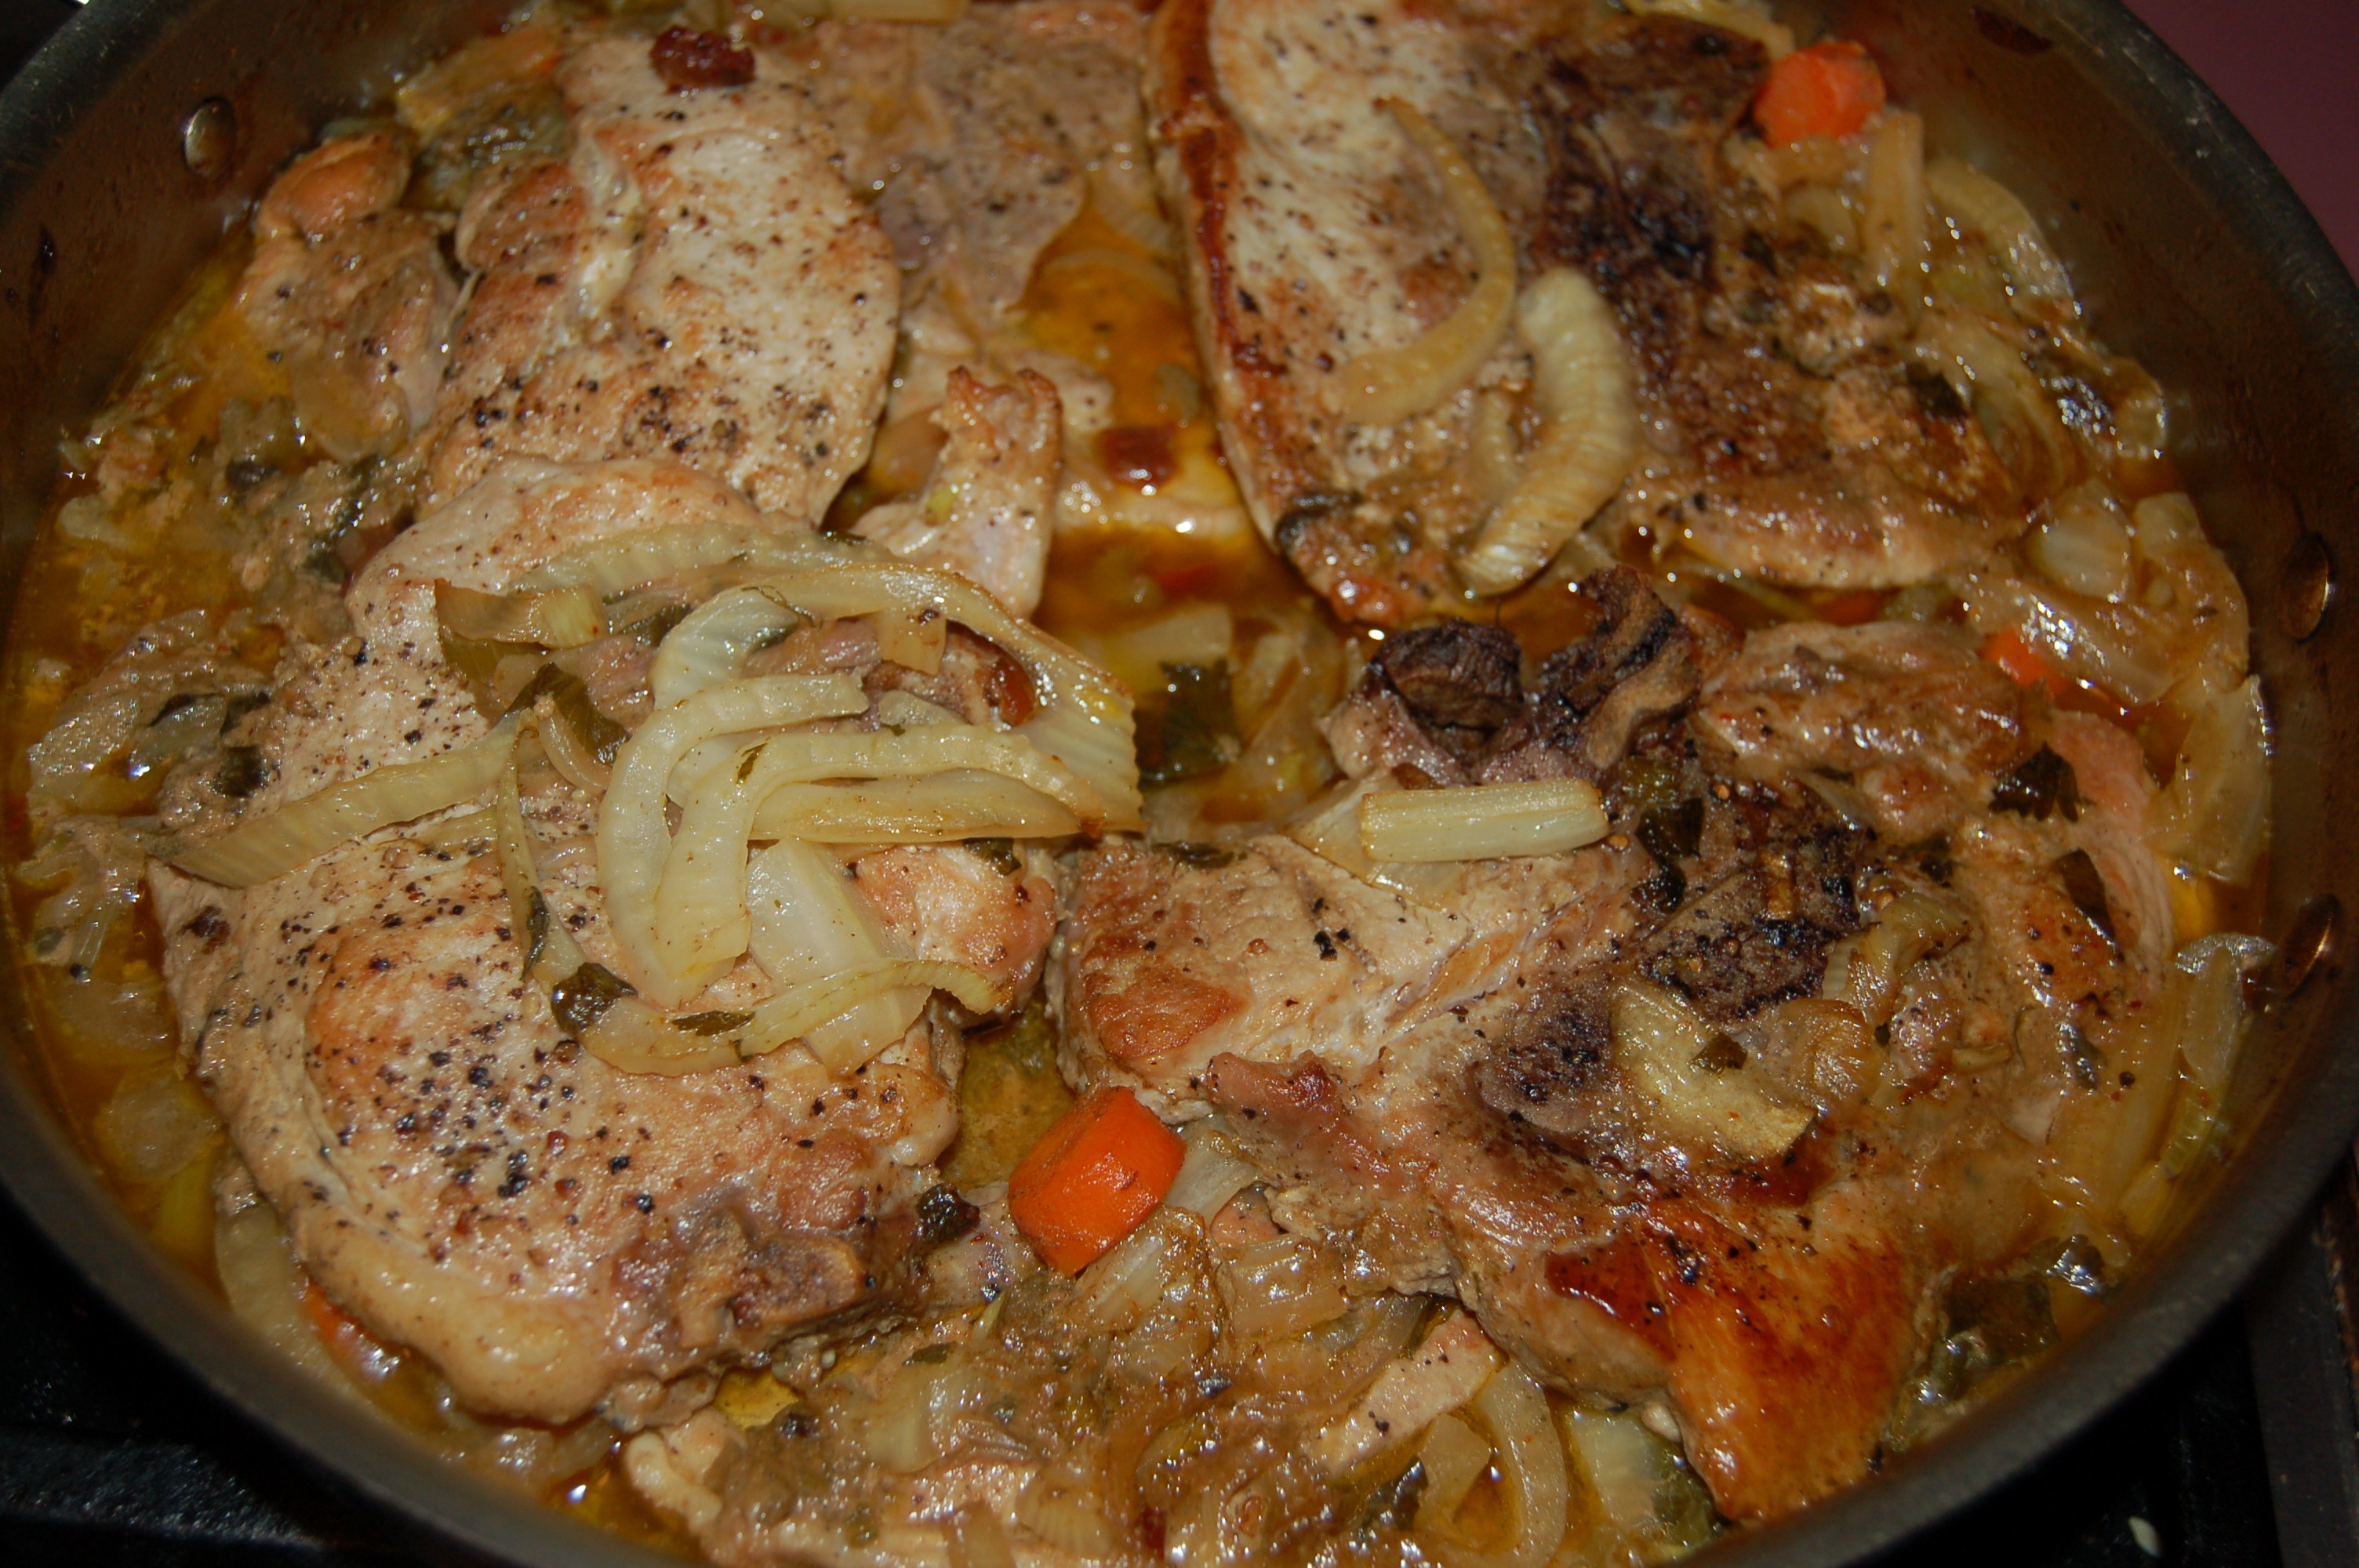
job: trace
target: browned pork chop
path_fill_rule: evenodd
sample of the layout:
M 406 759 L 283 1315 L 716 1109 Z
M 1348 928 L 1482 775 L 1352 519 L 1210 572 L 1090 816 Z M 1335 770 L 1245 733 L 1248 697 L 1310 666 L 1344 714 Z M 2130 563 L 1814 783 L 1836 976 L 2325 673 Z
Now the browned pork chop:
M 374 1333 L 426 1352 L 470 1407 L 555 1422 L 610 1399 L 627 1411 L 658 1381 L 721 1358 L 758 1357 L 785 1336 L 904 1292 L 919 1249 L 913 1209 L 955 1127 L 956 1029 L 921 1021 L 903 1042 L 851 1076 L 832 1077 L 798 1045 L 734 1068 L 679 1076 L 628 1076 L 578 1049 L 521 973 L 516 928 L 486 829 L 428 823 L 378 833 L 242 893 L 156 869 L 168 982 L 199 1078 L 222 1109 L 234 1141 L 320 1284 Z M 245 721 L 266 780 L 244 809 L 266 812 L 370 770 L 432 756 L 482 735 L 489 721 L 440 648 L 434 581 L 495 591 L 564 549 L 632 529 L 695 522 L 758 526 L 751 504 L 718 482 L 676 464 L 625 461 L 576 467 L 511 459 L 380 553 L 349 589 L 350 640 L 290 654 L 270 705 Z M 1049 936 L 1049 888 L 954 847 L 871 854 L 855 868 L 880 919 L 920 954 L 972 964 L 1015 990 L 1036 970 Z M 591 845 L 596 803 L 554 780 L 524 801 L 552 908 L 591 956 L 614 966 Z M 205 831 L 235 810 L 210 784 L 182 791 L 167 821 Z M 744 963 L 710 991 L 711 1006 L 744 1005 L 767 988 Z
M 1488 861 L 1388 892 L 1279 837 L 1251 839 L 1223 857 L 1109 845 L 1084 857 L 1059 968 L 1071 1075 L 1133 1085 L 1175 1119 L 1218 1113 L 1272 1179 L 1279 1223 L 1355 1246 L 1366 1272 L 1400 1287 L 1454 1289 L 1498 1341 L 1561 1387 L 1668 1402 L 1722 1511 L 1737 1519 L 1778 1516 L 1850 1483 L 1867 1468 L 1938 1316 L 1942 1284 L 2011 1258 L 2038 1214 L 2033 1185 L 2056 1105 L 2091 1098 L 2087 1034 L 2152 1000 L 2172 932 L 2156 867 L 2136 838 L 2151 785 L 2127 737 L 2016 689 L 1957 631 L 1917 625 L 1779 628 L 1731 648 L 1618 570 L 1591 580 L 1594 629 L 1526 680 L 1503 633 L 1454 622 L 1390 638 L 1334 726 L 1346 767 L 1447 786 L 1482 777 L 1591 777 L 1603 788 L 1614 830 L 1596 847 L 1545 860 Z
M 428 479 L 432 499 L 454 496 L 503 454 L 574 460 L 637 456 L 676 458 L 733 483 L 765 509 L 811 521 L 864 460 L 892 356 L 899 281 L 883 230 L 833 169 L 834 142 L 768 58 L 746 84 L 674 90 L 658 72 L 645 39 L 610 36 L 575 48 L 555 69 L 574 133 L 568 158 L 514 161 L 477 185 L 458 224 L 459 256 L 482 275 L 454 341 Z
M 1356 424 L 1341 399 L 1355 357 L 1410 341 L 1442 321 L 1472 287 L 1474 260 L 1429 166 L 1382 107 L 1395 100 L 1423 112 L 1479 175 L 1514 237 L 1521 282 L 1566 265 L 1588 277 L 1616 314 L 1645 432 L 1621 506 L 1627 519 L 1721 567 L 1810 586 L 1895 586 L 1974 560 L 2021 526 L 2022 506 L 1965 404 L 1902 357 L 1906 314 L 1728 166 L 1721 146 L 1745 114 L 1767 61 L 1755 41 L 1692 21 L 1511 4 L 1328 5 L 1312 0 L 1178 0 L 1158 11 L 1150 50 L 1151 100 L 1161 174 L 1183 220 L 1195 319 L 1228 455 L 1259 527 L 1343 617 L 1390 626 L 1432 613 L 1463 594 L 1451 558 L 1505 493 L 1497 443 L 1528 442 L 1536 420 L 1532 346 L 1513 331 L 1463 388 L 1392 427 Z

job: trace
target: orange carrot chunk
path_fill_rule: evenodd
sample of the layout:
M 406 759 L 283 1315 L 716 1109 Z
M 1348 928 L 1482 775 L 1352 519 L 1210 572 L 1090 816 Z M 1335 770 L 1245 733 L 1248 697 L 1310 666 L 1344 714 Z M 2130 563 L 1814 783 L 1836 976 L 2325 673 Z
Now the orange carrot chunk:
M 1876 64 L 1861 44 L 1836 38 L 1789 54 L 1773 63 L 1754 103 L 1753 115 L 1769 146 L 1779 148 L 1813 136 L 1842 137 L 1857 132 L 1886 103 L 1886 88 Z
M 2031 646 L 2017 629 L 2007 628 L 1993 635 L 1981 648 L 1981 657 L 1995 665 L 2019 687 L 2027 687 L 2045 686 L 2053 691 L 2065 684 L 2051 670 L 2040 654 Z
M 1011 1173 L 1008 1192 L 1009 1210 L 1019 1231 L 1044 1260 L 1069 1275 L 1075 1274 L 1132 1232 L 1158 1206 L 1176 1177 L 1184 1156 L 1184 1144 L 1128 1088 L 1108 1087 L 1093 1091 L 1042 1135 Z

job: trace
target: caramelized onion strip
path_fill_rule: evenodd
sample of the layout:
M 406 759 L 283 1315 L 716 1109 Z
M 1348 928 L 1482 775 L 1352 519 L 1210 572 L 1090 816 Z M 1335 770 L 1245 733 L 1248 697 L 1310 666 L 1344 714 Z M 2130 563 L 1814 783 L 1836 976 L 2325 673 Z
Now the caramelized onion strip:
M 622 748 L 600 810 L 596 849 L 609 925 L 626 979 L 660 1006 L 679 1006 L 693 996 L 693 988 L 683 988 L 658 957 L 656 933 L 657 893 L 673 844 L 665 806 L 667 789 L 674 767 L 692 747 L 717 735 L 747 732 L 863 712 L 868 701 L 857 682 L 845 676 L 766 677 L 732 682 L 698 694 L 647 719 Z
M 1476 173 L 1452 142 L 1413 106 L 1396 99 L 1384 103 L 1412 145 L 1430 163 L 1451 212 L 1474 260 L 1477 278 L 1472 290 L 1442 322 L 1408 344 L 1365 351 L 1340 369 L 1339 411 L 1361 425 L 1388 426 L 1430 409 L 1464 386 L 1504 340 L 1511 322 L 1516 291 L 1516 254 L 1506 222 Z
M 1535 395 L 1545 423 L 1520 480 L 1493 513 L 1458 565 L 1462 577 L 1481 594 L 1502 594 L 1534 576 L 1621 487 L 1636 449 L 1638 431 L 1631 373 L 1612 308 L 1585 277 L 1572 268 L 1554 268 L 1527 288 L 1518 306 L 1519 325 L 1535 355 Z
M 156 855 L 187 873 L 231 888 L 249 888 L 295 870 L 321 854 L 379 829 L 463 804 L 493 785 L 507 764 L 520 722 L 511 716 L 478 740 L 419 762 L 387 765 L 330 787 L 263 816 L 245 820 L 221 836 L 194 845 L 158 844 Z

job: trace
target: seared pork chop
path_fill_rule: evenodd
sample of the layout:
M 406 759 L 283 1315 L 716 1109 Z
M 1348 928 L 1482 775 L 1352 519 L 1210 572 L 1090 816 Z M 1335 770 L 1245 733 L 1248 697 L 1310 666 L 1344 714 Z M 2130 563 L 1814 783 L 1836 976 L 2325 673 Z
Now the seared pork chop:
M 905 278 L 900 351 L 887 426 L 925 439 L 924 419 L 949 396 L 948 377 L 962 367 L 988 383 L 1009 381 L 1027 369 L 1053 382 L 1066 428 L 1090 434 L 1111 419 L 1112 387 L 1093 365 L 1027 342 L 1017 327 L 1016 311 L 1046 249 L 1090 204 L 1159 243 L 1166 239 L 1147 165 L 1138 79 L 1146 24 L 1134 9 L 1072 0 L 1017 0 L 973 9 L 945 25 L 917 25 L 830 18 L 782 46 L 788 57 L 808 66 L 802 84 L 842 149 L 842 173 L 854 189 L 870 194 Z M 957 414 L 940 421 L 954 438 Z
M 673 90 L 657 70 L 646 39 L 606 36 L 576 47 L 554 66 L 573 135 L 571 155 L 500 163 L 476 185 L 457 223 L 456 252 L 478 275 L 434 413 L 428 478 L 429 502 L 452 498 L 505 455 L 570 460 L 642 456 L 677 459 L 736 486 L 764 510 L 815 521 L 846 476 L 864 462 L 892 356 L 900 284 L 884 232 L 835 171 L 833 139 L 766 56 L 746 84 Z
M 461 294 L 442 257 L 440 230 L 430 217 L 399 207 L 409 182 L 412 147 L 400 129 L 387 126 L 333 140 L 299 158 L 275 181 L 256 210 L 253 224 L 255 249 L 239 285 L 238 308 L 262 346 L 283 365 L 305 433 L 341 461 L 392 453 L 430 424 L 445 368 L 446 343 Z
M 1929 626 L 1784 627 L 1734 647 L 1663 608 L 1634 577 L 1593 579 L 1594 629 L 1526 682 L 1495 631 L 1449 624 L 1388 642 L 1337 722 L 1342 760 L 1375 781 L 1416 768 L 1425 787 L 1491 776 L 1589 776 L 1603 789 L 1614 830 L 1595 847 L 1545 860 L 1488 861 L 1390 892 L 1280 837 L 1251 839 L 1226 858 L 1108 845 L 1083 858 L 1059 969 L 1070 1076 L 1132 1085 L 1175 1120 L 1218 1114 L 1271 1179 L 1278 1222 L 1357 1247 L 1364 1271 L 1399 1287 L 1454 1290 L 1498 1342 L 1563 1389 L 1669 1401 L 1694 1464 L 1730 1518 L 1773 1518 L 1850 1483 L 1868 1466 L 1933 1325 L 1942 1281 L 1995 1266 L 2022 1245 L 2049 1128 L 2036 1108 L 2097 1098 L 2086 1047 L 2154 1000 L 2172 931 L 2156 866 L 2136 838 L 2151 785 L 2126 736 L 2017 689 L 1959 632 Z
M 555 1422 L 720 1358 L 758 1357 L 786 1336 L 891 1300 L 909 1286 L 918 1242 L 912 1211 L 954 1129 L 955 1027 L 927 1020 L 857 1074 L 835 1078 L 799 1046 L 735 1067 L 672 1076 L 623 1074 L 574 1044 L 522 971 L 518 934 L 495 858 L 430 822 L 353 842 L 249 891 L 233 892 L 159 866 L 153 871 L 169 985 L 197 1074 L 316 1280 L 372 1332 L 429 1355 L 470 1407 Z M 290 653 L 270 705 L 244 721 L 265 780 L 245 810 L 266 812 L 372 770 L 441 753 L 482 735 L 490 720 L 440 645 L 435 582 L 494 591 L 564 550 L 632 530 L 695 522 L 759 526 L 750 503 L 718 481 L 676 464 L 628 461 L 577 466 L 510 459 L 381 552 L 349 589 L 350 640 Z M 885 850 L 854 867 L 879 919 L 914 951 L 970 964 L 1019 992 L 1048 942 L 1049 886 L 954 848 Z M 551 910 L 591 957 L 615 966 L 591 846 L 596 803 L 556 779 L 524 799 Z M 166 809 L 171 826 L 201 833 L 234 809 L 216 793 L 191 786 Z M 710 1007 L 744 1006 L 768 989 L 758 968 L 744 961 L 708 992 Z
M 1755 40 L 1688 20 L 1521 5 L 1322 5 L 1309 0 L 1183 0 L 1158 11 L 1150 50 L 1150 94 L 1161 174 L 1183 220 L 1196 323 L 1229 458 L 1260 529 L 1344 618 L 1396 625 L 1443 609 L 1465 592 L 1453 562 L 1536 453 L 1535 348 L 1517 328 L 1470 377 L 1427 409 L 1386 425 L 1359 422 L 1347 395 L 1353 361 L 1431 331 L 1473 287 L 1476 259 L 1440 197 L 1437 172 L 1386 110 L 1394 102 L 1419 110 L 1477 174 L 1513 238 L 1523 287 L 1559 266 L 1577 269 L 1614 309 L 1644 432 L 1614 525 L 1642 525 L 1720 568 L 1808 586 L 1895 586 L 1973 562 L 2020 528 L 2025 505 L 1963 402 L 1905 357 L 1909 314 L 1731 168 L 1723 151 L 1757 90 L 1767 59 Z

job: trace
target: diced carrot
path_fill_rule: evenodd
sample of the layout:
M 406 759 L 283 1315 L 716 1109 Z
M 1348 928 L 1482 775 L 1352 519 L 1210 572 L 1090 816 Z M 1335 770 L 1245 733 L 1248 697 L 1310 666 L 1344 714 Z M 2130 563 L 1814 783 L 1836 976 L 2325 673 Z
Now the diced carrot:
M 2021 687 L 2046 687 L 2053 694 L 2068 684 L 2051 670 L 2042 656 L 2015 628 L 2007 628 L 1992 636 L 1981 648 L 1981 656 L 1999 668 Z
M 1183 1142 L 1125 1087 L 1095 1089 L 1045 1132 L 1017 1164 L 1009 1180 L 1008 1206 L 1018 1230 L 1046 1261 L 1069 1275 L 1078 1272 L 1136 1228 L 1161 1202 L 1177 1175 L 1184 1155 Z
M 1753 115 L 1771 147 L 1782 147 L 1814 136 L 1841 137 L 1856 133 L 1886 103 L 1886 88 L 1876 64 L 1861 44 L 1834 38 L 1789 54 L 1773 63 L 1754 103 Z

